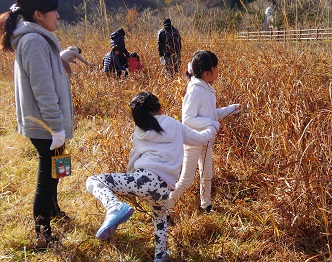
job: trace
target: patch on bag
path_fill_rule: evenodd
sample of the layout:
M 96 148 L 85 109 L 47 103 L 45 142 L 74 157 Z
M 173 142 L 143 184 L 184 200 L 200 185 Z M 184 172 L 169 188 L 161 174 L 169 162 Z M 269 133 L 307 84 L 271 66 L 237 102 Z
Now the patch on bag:
M 65 156 L 53 156 L 52 159 L 52 178 L 60 178 L 71 175 L 71 156 L 69 155 Z

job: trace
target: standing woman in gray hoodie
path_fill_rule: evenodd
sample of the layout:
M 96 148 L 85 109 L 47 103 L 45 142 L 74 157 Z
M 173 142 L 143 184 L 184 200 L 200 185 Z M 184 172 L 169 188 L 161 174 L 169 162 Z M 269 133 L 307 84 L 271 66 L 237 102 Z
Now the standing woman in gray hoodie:
M 63 151 L 66 138 L 72 138 L 73 115 L 72 110 L 72 98 L 68 80 L 60 58 L 61 47 L 53 33 L 57 27 L 59 16 L 57 9 L 59 0 L 17 0 L 9 11 L 0 15 L 0 49 L 5 52 L 15 52 L 14 76 L 16 109 L 19 133 L 29 138 L 38 153 L 39 159 L 38 174 L 33 206 L 33 213 L 37 240 L 36 248 L 47 248 L 54 242 L 55 238 L 52 234 L 50 223 L 51 217 L 60 216 L 68 218 L 60 209 L 57 202 L 57 191 L 58 179 L 53 179 L 51 175 L 51 157 L 55 155 L 55 149 Z

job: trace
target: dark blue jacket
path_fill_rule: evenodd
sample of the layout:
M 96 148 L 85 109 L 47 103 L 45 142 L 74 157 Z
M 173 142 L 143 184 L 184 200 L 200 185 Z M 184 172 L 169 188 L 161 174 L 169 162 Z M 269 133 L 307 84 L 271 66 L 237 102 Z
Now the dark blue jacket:
M 106 72 L 117 72 L 122 70 L 126 70 L 126 66 L 125 68 L 120 62 L 119 58 L 113 51 L 110 52 L 106 54 L 105 55 L 102 62 L 103 64 L 103 71 Z

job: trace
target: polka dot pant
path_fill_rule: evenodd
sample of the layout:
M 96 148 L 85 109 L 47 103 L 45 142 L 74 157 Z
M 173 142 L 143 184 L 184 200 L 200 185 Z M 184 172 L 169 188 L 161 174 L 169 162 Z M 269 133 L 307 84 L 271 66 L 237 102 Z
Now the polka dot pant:
M 157 175 L 145 169 L 139 169 L 134 173 L 118 173 L 94 175 L 88 178 L 86 182 L 87 190 L 100 201 L 107 210 L 113 208 L 119 204 L 120 202 L 114 194 L 115 193 L 122 195 L 130 195 L 138 197 L 146 201 L 151 208 L 153 213 L 153 220 L 155 232 L 155 259 L 163 259 L 166 255 L 167 220 L 166 215 L 169 194 L 170 192 L 166 183 Z

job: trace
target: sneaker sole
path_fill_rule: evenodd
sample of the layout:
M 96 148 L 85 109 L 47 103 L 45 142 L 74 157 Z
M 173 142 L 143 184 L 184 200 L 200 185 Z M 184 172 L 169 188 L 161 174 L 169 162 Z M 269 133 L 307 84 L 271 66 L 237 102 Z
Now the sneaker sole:
M 120 219 L 118 223 L 109 227 L 107 227 L 98 234 L 98 232 L 97 231 L 96 237 L 101 240 L 105 240 L 112 236 L 115 232 L 116 231 L 118 226 L 122 223 L 126 222 L 132 215 L 134 213 L 134 209 L 132 208 L 130 208 L 126 214 Z

